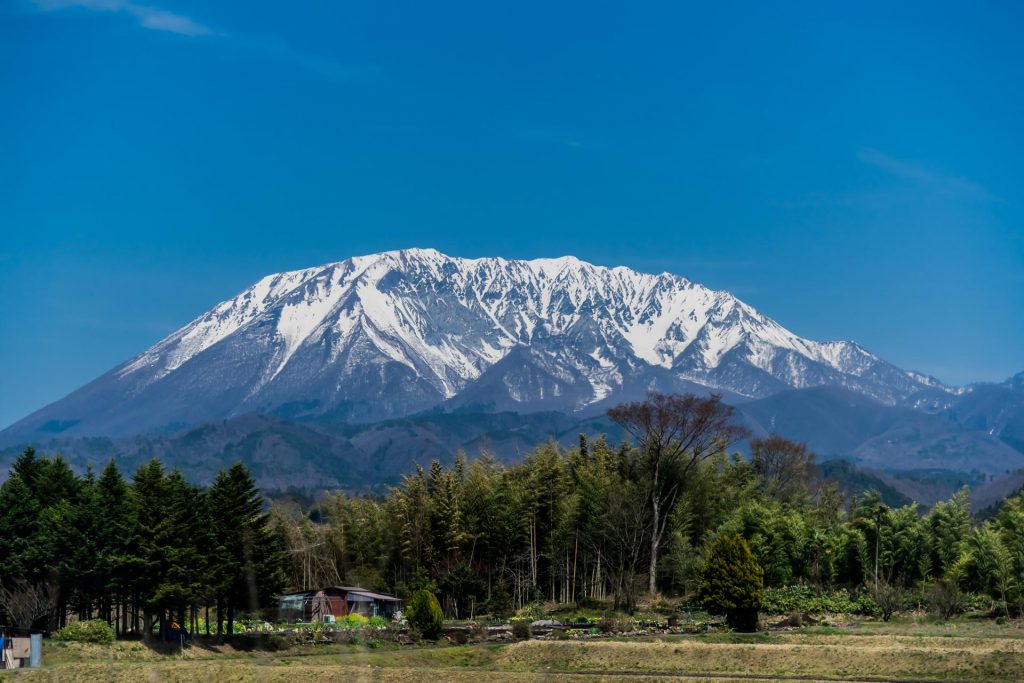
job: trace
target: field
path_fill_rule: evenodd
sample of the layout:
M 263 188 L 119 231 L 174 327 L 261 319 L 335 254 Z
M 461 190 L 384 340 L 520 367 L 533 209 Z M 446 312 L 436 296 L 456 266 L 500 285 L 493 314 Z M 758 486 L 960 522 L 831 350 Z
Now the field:
M 158 653 L 137 642 L 120 642 L 111 646 L 47 643 L 44 669 L 6 673 L 0 680 L 39 681 L 189 681 L 197 680 L 270 682 L 285 681 L 523 681 L 705 681 L 709 682 L 747 680 L 807 681 L 1024 681 L 1024 623 L 963 622 L 930 624 L 863 622 L 843 628 L 820 628 L 752 634 L 717 634 L 589 640 L 534 640 L 504 644 L 405 646 L 383 643 L 376 647 L 346 645 L 296 646 L 278 653 L 237 651 L 224 646 L 190 647 L 182 655 Z

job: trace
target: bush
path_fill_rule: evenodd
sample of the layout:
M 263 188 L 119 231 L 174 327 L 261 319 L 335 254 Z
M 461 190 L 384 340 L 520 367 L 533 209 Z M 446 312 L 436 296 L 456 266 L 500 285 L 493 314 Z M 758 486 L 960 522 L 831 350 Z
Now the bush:
M 788 586 L 777 588 L 768 588 L 763 593 L 762 610 L 770 614 L 790 614 L 798 612 L 804 614 L 822 614 L 857 613 L 859 606 L 846 590 L 840 590 L 829 592 L 821 592 L 810 586 Z
M 992 607 L 992 599 L 986 594 L 969 592 L 964 597 L 964 607 L 965 611 L 990 611 Z
M 948 619 L 964 611 L 965 600 L 957 582 L 948 578 L 940 578 L 928 585 L 925 591 L 925 598 L 930 609 L 939 617 L 943 619 Z
M 530 621 L 526 619 L 513 619 L 511 622 L 513 636 L 519 640 L 529 639 L 532 635 L 532 629 Z
M 409 626 L 419 632 L 424 638 L 436 640 L 440 635 L 443 623 L 443 613 L 436 597 L 429 590 L 421 589 L 414 594 L 407 607 L 406 618 Z
M 755 631 L 758 623 L 758 611 L 761 606 L 763 597 L 763 571 L 751 552 L 745 540 L 738 535 L 723 536 L 716 538 L 704 567 L 703 580 L 698 591 L 698 596 L 710 613 L 725 614 L 728 627 L 740 631 Z
M 387 628 L 389 624 L 388 620 L 385 617 L 377 615 L 379 616 L 374 616 L 369 619 L 366 624 L 367 627 L 377 629 Z
M 859 593 L 855 601 L 855 613 L 867 616 L 875 616 L 880 615 L 881 611 L 873 596 L 867 589 Z
M 512 612 L 513 607 L 512 598 L 503 585 L 499 584 L 492 590 L 489 600 L 486 601 L 483 607 L 483 611 L 494 616 L 502 617 Z
M 350 613 L 337 622 L 338 626 L 345 629 L 360 629 L 366 627 L 369 621 L 366 617 L 357 613 Z
M 888 622 L 895 612 L 905 608 L 907 600 L 906 592 L 901 587 L 884 580 L 873 581 L 868 586 L 868 590 L 878 609 L 878 613 L 882 620 Z
M 115 639 L 115 632 L 108 623 L 102 620 L 90 620 L 73 622 L 53 633 L 54 640 L 106 644 L 112 644 Z

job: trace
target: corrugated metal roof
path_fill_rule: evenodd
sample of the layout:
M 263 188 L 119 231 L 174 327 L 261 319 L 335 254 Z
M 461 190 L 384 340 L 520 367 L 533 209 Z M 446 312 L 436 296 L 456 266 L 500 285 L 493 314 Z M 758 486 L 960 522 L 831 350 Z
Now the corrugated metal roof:
M 360 587 L 344 586 L 329 586 L 320 589 L 316 589 L 285 594 L 282 596 L 311 595 L 317 592 L 332 589 L 350 594 L 355 594 L 373 600 L 399 602 L 402 600 L 393 595 L 378 593 L 367 590 Z
M 348 595 L 356 595 L 379 601 L 387 601 L 400 602 L 401 600 L 395 596 L 386 594 L 383 594 L 360 590 L 348 590 Z

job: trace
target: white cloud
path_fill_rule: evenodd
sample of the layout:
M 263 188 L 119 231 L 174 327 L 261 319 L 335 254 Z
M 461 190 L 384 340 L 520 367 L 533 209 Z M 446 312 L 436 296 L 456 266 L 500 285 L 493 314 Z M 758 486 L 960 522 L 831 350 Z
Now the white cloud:
M 148 29 L 169 32 L 186 36 L 201 36 L 213 34 L 209 28 L 186 16 L 167 11 L 156 7 L 123 0 L 32 0 L 34 5 L 44 11 L 52 11 L 70 8 L 79 8 L 100 12 L 123 13 L 134 17 L 140 25 Z
M 376 69 L 363 66 L 349 66 L 315 55 L 295 50 L 278 41 L 231 34 L 217 31 L 184 15 L 168 11 L 152 5 L 138 3 L 130 0 L 28 0 L 34 7 L 45 12 L 76 8 L 89 11 L 127 15 L 135 18 L 139 26 L 152 30 L 167 32 L 189 37 L 204 37 L 216 40 L 222 44 L 255 52 L 283 61 L 290 62 L 333 81 L 341 83 L 375 79 L 378 75 Z
M 866 148 L 859 152 L 858 157 L 861 161 L 896 177 L 903 178 L 944 193 L 966 199 L 983 202 L 995 201 L 996 197 L 985 187 L 966 178 L 948 175 L 917 162 L 897 159 L 874 149 Z

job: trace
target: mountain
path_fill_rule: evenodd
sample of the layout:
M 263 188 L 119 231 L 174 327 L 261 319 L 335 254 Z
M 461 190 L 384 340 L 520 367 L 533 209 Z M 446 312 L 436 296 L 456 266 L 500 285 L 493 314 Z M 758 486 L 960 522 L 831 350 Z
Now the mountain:
M 369 424 L 298 423 L 266 415 L 250 414 L 210 422 L 169 434 L 140 435 L 121 437 L 54 437 L 35 443 L 41 453 L 61 453 L 76 471 L 85 471 L 88 465 L 99 470 L 113 457 L 122 471 L 130 473 L 153 457 L 186 473 L 191 481 L 208 485 L 224 465 L 240 461 L 250 469 L 262 489 L 273 492 L 299 491 L 308 494 L 322 489 L 371 490 L 398 483 L 402 475 L 411 473 L 417 463 L 425 467 L 434 459 L 449 465 L 460 449 L 473 456 L 486 452 L 505 462 L 519 461 L 538 444 L 554 439 L 566 445 L 576 443 L 580 432 L 609 435 L 618 440 L 622 434 L 602 418 L 577 419 L 562 413 L 541 412 L 524 415 L 512 413 L 445 413 L 395 419 Z M 19 445 L 0 450 L 0 472 L 6 473 L 23 448 Z
M 950 495 L 966 484 L 972 488 L 972 502 L 982 507 L 1020 487 L 1024 461 L 1024 441 L 1018 438 L 1024 402 L 1024 386 L 1009 381 L 999 384 L 979 384 L 949 397 L 942 409 L 916 409 L 902 405 L 890 406 L 840 387 L 817 387 L 783 392 L 737 405 L 738 420 L 756 437 L 776 433 L 808 444 L 821 462 L 839 458 L 857 463 L 858 477 L 868 473 L 902 494 L 927 506 Z M 850 481 L 857 486 L 861 480 L 855 477 Z
M 648 390 L 718 392 L 735 403 L 806 387 L 841 387 L 886 405 L 902 404 L 924 395 L 932 402 L 955 393 L 930 378 L 897 368 L 851 342 L 816 342 L 799 337 L 727 292 L 714 291 L 679 276 L 643 274 L 623 267 L 598 267 L 571 257 L 525 261 L 497 258 L 457 259 L 430 249 L 409 249 L 347 259 L 337 263 L 267 276 L 230 300 L 222 302 L 138 356 L 0 433 L 0 442 L 10 444 L 40 438 L 171 433 L 207 422 L 259 412 L 290 420 L 360 423 L 399 418 L 425 411 L 555 411 L 582 416 L 597 414 L 610 404 L 644 395 Z

